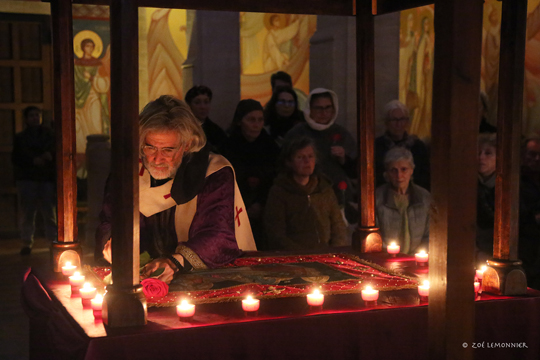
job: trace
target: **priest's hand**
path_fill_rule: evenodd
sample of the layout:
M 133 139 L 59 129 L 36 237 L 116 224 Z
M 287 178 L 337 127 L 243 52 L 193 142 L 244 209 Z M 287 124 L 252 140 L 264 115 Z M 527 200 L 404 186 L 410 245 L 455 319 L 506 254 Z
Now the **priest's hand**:
M 172 262 L 171 260 L 164 258 L 159 258 L 150 262 L 144 266 L 141 272 L 141 279 L 144 279 L 150 277 L 152 273 L 153 273 L 162 267 L 164 270 L 161 274 L 154 277 L 163 281 L 168 284 L 172 281 L 175 273 L 178 270 Z

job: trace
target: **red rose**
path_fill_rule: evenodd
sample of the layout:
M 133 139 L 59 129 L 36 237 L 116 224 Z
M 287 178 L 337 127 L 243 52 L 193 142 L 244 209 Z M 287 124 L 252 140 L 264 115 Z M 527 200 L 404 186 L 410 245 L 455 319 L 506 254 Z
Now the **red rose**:
M 347 185 L 346 181 L 342 181 L 338 183 L 338 189 L 341 190 L 345 190 L 347 189 Z
M 335 134 L 333 134 L 332 137 L 333 142 L 335 142 L 335 143 L 340 141 L 342 137 L 341 134 L 337 133 Z
M 146 297 L 162 297 L 168 294 L 169 290 L 169 286 L 164 282 L 158 279 L 154 278 L 148 278 L 141 281 L 141 285 L 143 286 L 143 291 Z

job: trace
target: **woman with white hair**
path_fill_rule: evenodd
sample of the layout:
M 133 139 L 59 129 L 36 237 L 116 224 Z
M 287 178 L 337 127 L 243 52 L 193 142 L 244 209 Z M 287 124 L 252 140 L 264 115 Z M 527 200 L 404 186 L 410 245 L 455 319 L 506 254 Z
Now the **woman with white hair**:
M 429 153 L 427 148 L 423 141 L 419 139 L 416 135 L 408 134 L 407 129 L 409 126 L 409 112 L 406 106 L 398 100 L 393 100 L 385 105 L 384 112 L 384 118 L 386 131 L 383 135 L 376 138 L 374 146 L 375 150 L 375 173 L 377 186 L 384 184 L 384 173 L 385 169 L 384 164 L 384 159 L 387 152 L 394 147 L 403 147 L 411 151 L 416 166 L 415 171 L 415 183 L 427 189 L 430 189 L 430 174 Z
M 383 239 L 385 243 L 395 242 L 400 245 L 402 253 L 412 254 L 421 249 L 427 250 L 429 243 L 429 212 L 431 201 L 430 193 L 422 187 L 416 185 L 411 181 L 415 166 L 412 153 L 403 147 L 395 147 L 387 152 L 384 160 L 387 183 L 377 188 L 376 193 L 376 215 Z

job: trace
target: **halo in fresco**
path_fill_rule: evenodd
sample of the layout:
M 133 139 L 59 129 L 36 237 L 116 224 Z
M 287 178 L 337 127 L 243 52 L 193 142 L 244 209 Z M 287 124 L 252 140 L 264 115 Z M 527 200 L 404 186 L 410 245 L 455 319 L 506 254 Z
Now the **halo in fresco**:
M 85 39 L 90 39 L 94 42 L 95 46 L 93 51 L 92 56 L 98 59 L 102 53 L 103 49 L 103 43 L 101 38 L 98 34 L 93 31 L 89 30 L 83 30 L 78 33 L 74 36 L 73 45 L 75 54 L 78 58 L 82 58 L 83 54 L 83 50 L 81 48 L 81 42 Z

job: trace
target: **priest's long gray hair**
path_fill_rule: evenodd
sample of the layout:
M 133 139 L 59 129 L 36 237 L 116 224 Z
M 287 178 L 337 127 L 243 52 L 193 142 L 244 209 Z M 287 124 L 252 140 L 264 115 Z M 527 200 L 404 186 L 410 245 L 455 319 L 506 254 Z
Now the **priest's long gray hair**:
M 206 137 L 204 131 L 189 107 L 185 102 L 170 95 L 162 95 L 157 99 L 147 104 L 139 116 L 139 146 L 140 156 L 143 156 L 142 150 L 145 143 L 145 139 L 149 132 L 175 132 L 180 136 L 181 144 L 184 149 L 184 156 L 202 149 L 206 143 Z

